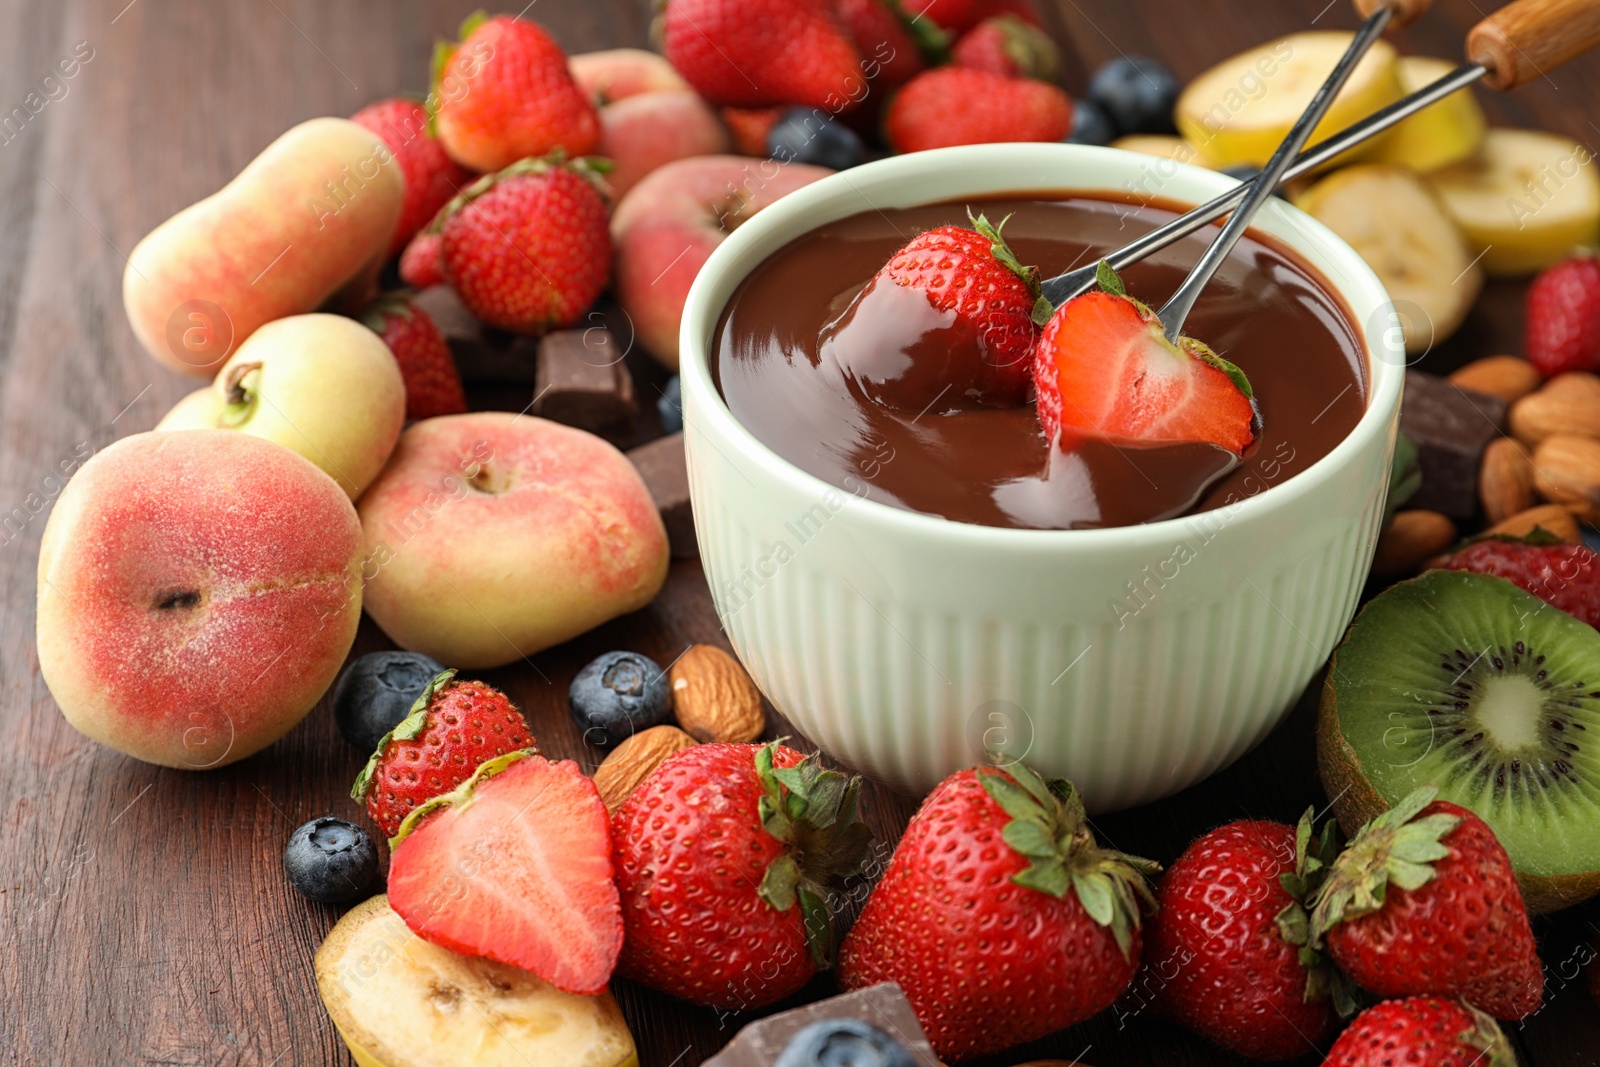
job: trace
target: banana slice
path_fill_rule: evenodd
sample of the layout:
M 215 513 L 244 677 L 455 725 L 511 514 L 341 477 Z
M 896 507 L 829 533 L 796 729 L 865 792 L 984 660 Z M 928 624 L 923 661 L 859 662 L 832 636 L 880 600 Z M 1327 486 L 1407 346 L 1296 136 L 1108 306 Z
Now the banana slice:
M 1398 124 L 1369 154 L 1370 161 L 1405 165 L 1423 174 L 1470 157 L 1483 141 L 1487 126 L 1484 114 L 1471 88 L 1467 86 Z M 1421 89 L 1454 70 L 1456 65 L 1449 60 L 1427 57 L 1404 57 L 1399 60 L 1399 76 L 1404 92 L 1408 94 Z
M 1483 271 L 1473 260 L 1474 252 L 1426 183 L 1409 170 L 1394 165 L 1365 164 L 1343 169 L 1312 186 L 1295 203 L 1345 240 L 1373 269 L 1387 289 L 1400 317 L 1408 353 L 1422 352 L 1450 335 L 1461 325 L 1483 284 Z
M 1427 176 L 1451 215 L 1483 257 L 1481 263 L 1491 277 L 1515 277 L 1531 274 L 1563 257 L 1577 246 L 1594 244 L 1600 236 L 1600 176 L 1596 172 L 1594 155 L 1584 146 L 1562 136 L 1529 130 L 1489 129 L 1476 155 Z
M 482 959 L 463 957 L 414 936 L 381 894 L 354 908 L 339 921 L 315 955 L 315 973 L 324 1004 L 359 1067 L 528 1067 L 639 1067 L 634 1041 L 611 994 L 584 997 L 558 990 L 529 973 Z
M 1336 64 L 1354 36 L 1348 32 L 1317 31 L 1290 35 L 1228 59 L 1195 78 L 1178 98 L 1175 119 L 1180 133 L 1217 169 L 1239 165 L 1264 166 Z M 1395 49 L 1379 40 L 1362 59 L 1307 143 L 1314 144 L 1403 96 Z M 1334 163 L 1344 163 L 1387 139 L 1387 133 L 1339 157 Z
M 1128 134 L 1110 143 L 1110 147 L 1183 163 L 1191 163 L 1202 166 L 1208 165 L 1194 146 L 1181 138 L 1164 134 Z

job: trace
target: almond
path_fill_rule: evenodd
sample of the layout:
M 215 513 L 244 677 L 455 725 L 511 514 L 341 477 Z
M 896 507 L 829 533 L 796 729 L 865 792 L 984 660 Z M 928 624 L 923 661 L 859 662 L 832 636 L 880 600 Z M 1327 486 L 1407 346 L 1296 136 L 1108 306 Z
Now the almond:
M 1540 389 L 1517 400 L 1509 410 L 1509 426 L 1514 437 L 1531 447 L 1556 434 L 1569 434 L 1600 438 L 1600 376 L 1583 372 L 1573 372 L 1553 377 Z
M 1542 375 L 1530 362 L 1515 356 L 1501 355 L 1480 359 L 1466 365 L 1449 375 L 1449 380 L 1458 387 L 1499 397 L 1509 404 L 1536 390 L 1543 380 Z
M 641 783 L 670 756 L 696 744 L 695 740 L 678 728 L 668 725 L 661 725 L 646 729 L 625 739 L 610 752 L 594 773 L 593 780 L 608 811 L 614 812 Z
M 1581 543 L 1581 533 L 1576 519 L 1568 508 L 1557 504 L 1544 504 L 1527 509 L 1498 522 L 1484 531 L 1485 536 L 1524 537 L 1536 528 L 1541 528 L 1568 543 Z
M 1486 517 L 1492 524 L 1529 508 L 1534 504 L 1533 469 L 1527 450 L 1514 439 L 1502 437 L 1491 442 L 1484 451 L 1478 482 L 1480 500 Z
M 1547 501 L 1567 506 L 1582 517 L 1584 513 L 1600 507 L 1600 440 L 1573 434 L 1554 434 L 1544 439 L 1533 452 L 1534 482 L 1536 491 Z
M 736 659 L 718 647 L 707 645 L 696 645 L 687 650 L 673 665 L 669 673 L 675 713 L 680 726 L 692 737 L 701 742 L 751 742 L 758 738 L 766 727 L 760 691 Z
M 1380 577 L 1397 577 L 1413 573 L 1427 560 L 1448 548 L 1457 538 L 1456 526 L 1449 517 L 1439 512 L 1424 510 L 1406 510 L 1397 512 L 1379 536 L 1371 572 Z

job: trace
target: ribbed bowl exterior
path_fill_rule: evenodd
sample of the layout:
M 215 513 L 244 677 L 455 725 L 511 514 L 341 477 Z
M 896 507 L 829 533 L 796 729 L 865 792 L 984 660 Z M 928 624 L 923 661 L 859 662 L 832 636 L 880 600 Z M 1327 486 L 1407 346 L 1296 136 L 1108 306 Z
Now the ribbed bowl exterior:
M 1061 182 L 1017 180 L 1033 171 L 1060 172 L 1061 152 L 1090 157 L 1076 188 L 1118 188 L 1124 153 L 1064 146 L 986 146 L 977 168 L 971 148 L 923 154 L 927 173 L 860 168 L 836 191 L 826 181 L 793 194 L 746 222 L 709 262 L 690 297 L 683 335 L 683 377 L 690 486 L 702 561 L 729 639 L 764 693 L 799 730 L 836 759 L 902 788 L 922 792 L 961 766 L 1018 759 L 1075 782 L 1097 812 L 1127 807 L 1181 790 L 1238 758 L 1277 724 L 1333 649 L 1354 611 L 1380 525 L 1404 365 L 1393 335 L 1370 325 L 1371 377 L 1368 414 L 1334 452 L 1309 467 L 1291 454 L 1255 459 L 1258 492 L 1220 510 L 1138 527 L 1091 531 L 1021 531 L 972 526 L 900 511 L 828 486 L 775 456 L 740 427 L 714 390 L 707 366 L 710 334 L 733 287 L 762 257 L 823 221 L 861 210 L 863 193 L 884 207 L 1020 188 L 1058 188 Z M 1258 224 L 1298 249 L 1327 275 L 1364 322 L 1387 322 L 1383 290 L 1354 254 L 1313 221 L 1275 204 Z M 1220 191 L 1219 176 L 1184 170 L 1166 195 L 1199 201 Z M 984 184 L 996 156 L 1013 160 L 1011 181 Z

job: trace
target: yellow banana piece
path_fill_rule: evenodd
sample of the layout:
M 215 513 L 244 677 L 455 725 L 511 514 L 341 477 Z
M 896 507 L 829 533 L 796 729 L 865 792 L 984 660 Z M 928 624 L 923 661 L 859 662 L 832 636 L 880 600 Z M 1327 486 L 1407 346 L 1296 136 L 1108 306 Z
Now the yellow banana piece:
M 639 1067 L 635 1043 L 611 993 L 583 997 L 555 989 L 532 974 L 480 958 L 465 957 L 428 943 L 412 933 L 381 894 L 355 907 L 338 922 L 316 954 L 315 968 L 319 991 L 331 1018 L 360 1067 L 527 1067 Z
M 1460 228 L 1482 255 L 1482 265 L 1491 277 L 1516 277 L 1531 274 L 1562 258 L 1576 247 L 1595 244 L 1600 235 L 1600 180 L 1594 155 L 1584 146 L 1566 137 L 1537 131 L 1494 128 L 1487 132 L 1477 154 L 1427 176 Z
M 1174 114 L 1178 130 L 1216 170 L 1239 165 L 1261 166 L 1267 162 L 1347 48 L 1354 34 L 1331 31 L 1313 31 L 1288 36 L 1232 57 L 1195 78 L 1180 95 Z M 1396 51 L 1385 41 L 1377 41 L 1357 65 L 1307 144 L 1311 146 L 1403 96 Z M 1389 136 L 1385 134 L 1343 154 L 1334 163 L 1342 163 L 1370 151 Z

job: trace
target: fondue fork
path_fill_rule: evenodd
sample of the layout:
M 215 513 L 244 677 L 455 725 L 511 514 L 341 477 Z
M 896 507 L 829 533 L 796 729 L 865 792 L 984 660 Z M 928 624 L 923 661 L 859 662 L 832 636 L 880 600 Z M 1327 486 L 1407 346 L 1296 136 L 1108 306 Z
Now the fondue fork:
M 1379 38 L 1394 13 L 1394 8 L 1385 3 L 1368 16 L 1333 69 L 1245 193 L 1244 198 L 1168 301 L 1157 313 L 1167 340 L 1175 344 L 1180 340 L 1184 323 L 1200 294 L 1241 237 L 1256 213 L 1271 195 L 1332 104 L 1336 96 L 1373 43 Z
M 1467 36 L 1468 63 L 1298 155 L 1278 177 L 1274 186 L 1309 173 L 1353 147 L 1389 129 L 1411 115 L 1476 82 L 1504 91 L 1519 87 L 1600 44 L 1600 0 L 1519 0 L 1480 21 Z M 1102 257 L 1116 271 L 1129 266 L 1222 218 L 1264 184 L 1266 170 L 1254 180 L 1245 182 Z M 1095 288 L 1098 261 L 1043 281 L 1042 294 L 1056 307 Z M 1363 13 L 1373 10 L 1376 0 L 1356 0 Z M 1404 20 L 1406 4 L 1395 16 Z

